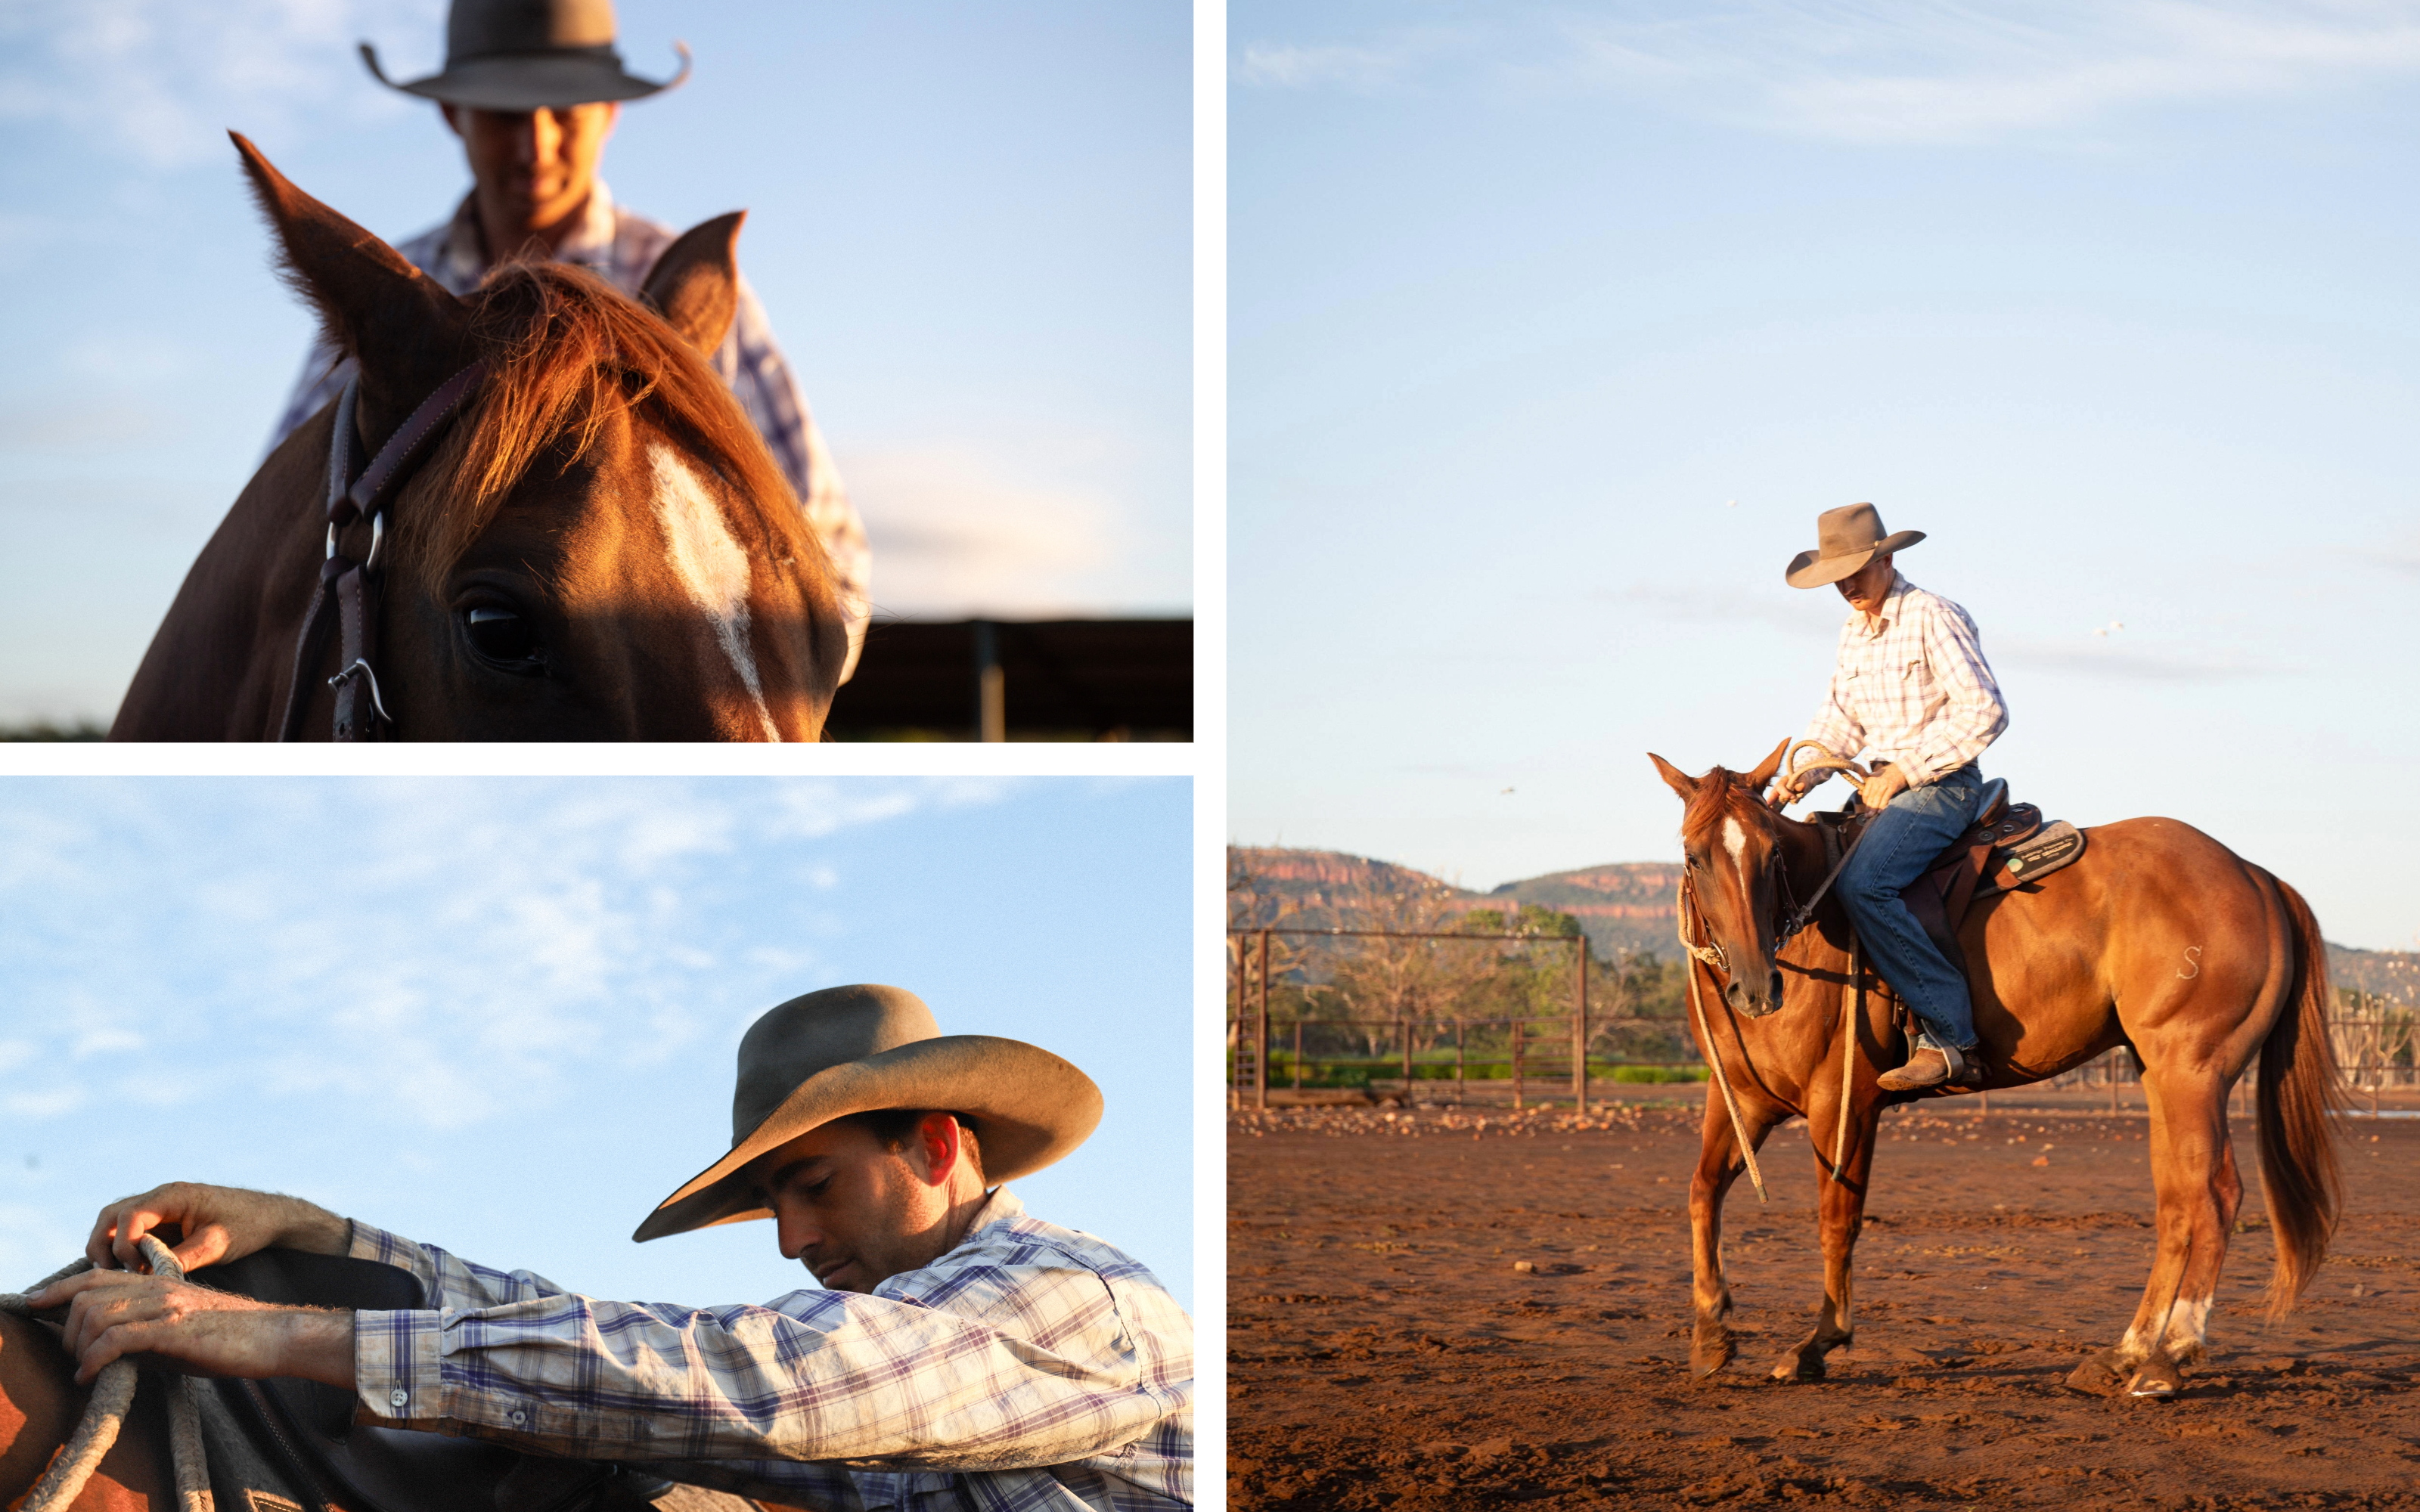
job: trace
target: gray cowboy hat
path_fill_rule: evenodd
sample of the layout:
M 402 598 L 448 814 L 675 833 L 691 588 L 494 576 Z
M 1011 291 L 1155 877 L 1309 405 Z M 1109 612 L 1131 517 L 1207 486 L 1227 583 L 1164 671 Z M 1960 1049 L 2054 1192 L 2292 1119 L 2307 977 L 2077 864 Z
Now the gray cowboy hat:
M 446 63 L 440 74 L 398 85 L 386 77 L 370 42 L 359 47 L 368 69 L 380 83 L 403 92 L 460 106 L 511 113 L 638 99 L 678 86 L 690 73 L 690 55 L 684 42 L 673 43 L 682 61 L 677 75 L 660 84 L 627 73 L 614 45 L 616 29 L 611 0 L 454 0 L 448 12 Z
M 1100 1090 L 1083 1072 L 1048 1051 L 1016 1041 L 985 1035 L 941 1035 L 929 1009 L 915 995 L 895 987 L 866 984 L 830 988 L 794 998 L 762 1015 L 744 1036 L 738 1051 L 731 1150 L 662 1201 L 632 1235 L 639 1242 L 696 1228 L 772 1216 L 748 1168 L 758 1157 L 814 1129 L 853 1114 L 890 1109 L 930 1109 L 954 1113 L 974 1129 L 986 1184 L 995 1185 L 1045 1167 L 1075 1149 L 1096 1127 L 1104 1110 Z
M 1905 531 L 1887 534 L 1874 505 L 1867 501 L 1824 511 L 1818 519 L 1819 548 L 1796 554 L 1786 570 L 1786 580 L 1791 586 L 1805 589 L 1831 584 L 1854 574 L 1875 557 L 1891 553 L 1926 539 L 1924 532 Z

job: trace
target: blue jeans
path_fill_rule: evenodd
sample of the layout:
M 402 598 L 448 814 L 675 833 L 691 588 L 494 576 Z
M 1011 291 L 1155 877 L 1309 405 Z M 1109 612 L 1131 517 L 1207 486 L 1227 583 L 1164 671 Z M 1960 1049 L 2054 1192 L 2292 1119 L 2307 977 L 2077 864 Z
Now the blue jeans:
M 1929 862 L 1974 822 L 1982 779 L 1971 763 L 1924 786 L 1901 792 L 1870 821 L 1836 886 L 1869 961 L 1940 1044 L 1963 1051 L 1976 1043 L 1968 985 L 1963 975 L 1943 956 L 1900 898 L 1901 889 L 1916 882 Z

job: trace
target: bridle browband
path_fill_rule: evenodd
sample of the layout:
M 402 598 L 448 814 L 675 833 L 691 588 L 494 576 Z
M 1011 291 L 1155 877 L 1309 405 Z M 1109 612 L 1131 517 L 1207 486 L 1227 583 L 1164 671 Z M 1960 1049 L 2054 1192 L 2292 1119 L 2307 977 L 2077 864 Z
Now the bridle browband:
M 337 403 L 332 434 L 326 496 L 326 551 L 314 594 L 299 635 L 278 739 L 294 741 L 309 701 L 302 690 L 323 650 L 332 618 L 340 628 L 338 671 L 326 681 L 336 692 L 332 739 L 341 742 L 371 740 L 394 721 L 384 708 L 374 668 L 380 615 L 377 583 L 386 529 L 386 507 L 488 373 L 488 363 L 478 360 L 458 372 L 423 401 L 355 477 L 355 415 L 360 379 L 358 372 L 348 381 Z M 371 526 L 371 545 L 365 557 L 357 562 L 338 551 L 339 530 L 366 517 Z

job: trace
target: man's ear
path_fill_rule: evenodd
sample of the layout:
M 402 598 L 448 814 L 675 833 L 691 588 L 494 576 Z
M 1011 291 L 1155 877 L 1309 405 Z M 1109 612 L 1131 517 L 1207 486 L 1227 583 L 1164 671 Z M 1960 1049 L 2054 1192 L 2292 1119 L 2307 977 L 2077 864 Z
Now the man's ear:
M 659 258 L 644 282 L 639 300 L 658 314 L 702 355 L 709 356 L 721 347 L 737 312 L 736 240 L 746 215 L 744 209 L 717 217 L 686 231 Z
M 375 443 L 418 402 L 470 361 L 468 307 L 375 236 L 295 187 L 242 135 L 230 132 L 260 208 L 280 240 L 280 271 L 288 284 L 317 309 L 331 343 L 360 361 L 362 372 L 362 431 Z
M 927 1113 L 920 1121 L 916 1134 L 919 1149 L 923 1158 L 923 1176 L 931 1185 L 939 1186 L 947 1182 L 966 1155 L 960 1129 L 953 1114 Z
M 1694 798 L 1699 785 L 1698 781 L 1684 775 L 1658 755 L 1651 752 L 1649 757 L 1668 785 L 1686 803 Z

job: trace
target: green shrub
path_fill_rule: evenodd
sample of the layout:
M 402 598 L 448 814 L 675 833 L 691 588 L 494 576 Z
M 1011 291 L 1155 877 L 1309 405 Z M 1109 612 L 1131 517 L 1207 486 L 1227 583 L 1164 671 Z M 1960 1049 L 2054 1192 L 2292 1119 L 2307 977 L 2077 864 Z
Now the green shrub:
M 1704 1082 L 1709 1074 L 1704 1067 L 1675 1068 L 1623 1065 L 1614 1068 L 1610 1079 L 1619 1084 L 1669 1084 Z

